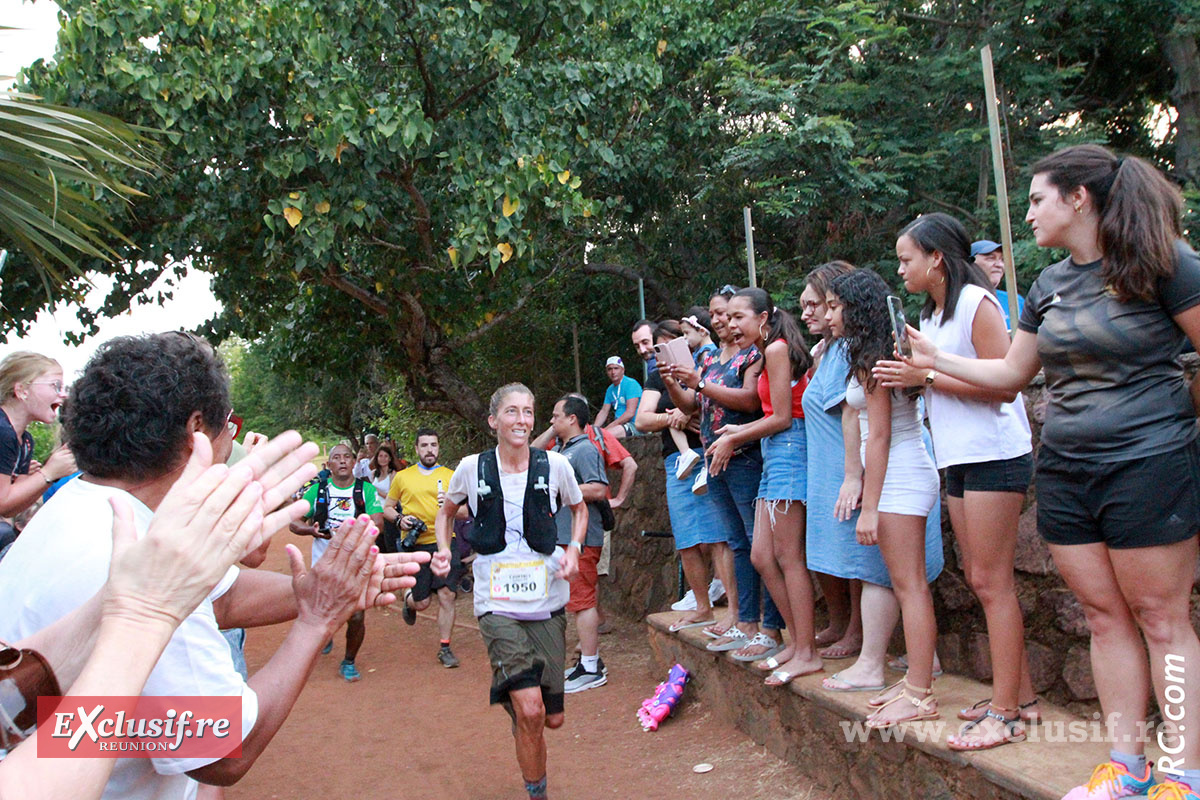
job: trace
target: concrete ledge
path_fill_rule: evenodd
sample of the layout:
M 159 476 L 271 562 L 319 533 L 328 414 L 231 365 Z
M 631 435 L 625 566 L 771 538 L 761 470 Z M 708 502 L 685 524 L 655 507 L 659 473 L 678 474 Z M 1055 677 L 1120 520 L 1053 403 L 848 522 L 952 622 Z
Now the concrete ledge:
M 958 710 L 990 695 L 990 686 L 958 676 L 946 675 L 933 684 L 942 715 L 940 720 L 913 723 L 885 732 L 870 732 L 858 725 L 867 717 L 869 693 L 831 693 L 822 688 L 820 679 L 852 664 L 854 659 L 827 660 L 825 673 L 796 679 L 788 687 L 772 688 L 762 684 L 763 673 L 724 654 L 706 651 L 707 639 L 698 628 L 670 634 L 668 627 L 680 614 L 667 612 L 647 616 L 648 637 L 656 659 L 664 671 L 677 661 L 693 674 L 689 692 L 697 692 L 712 709 L 782 759 L 794 764 L 822 787 L 846 797 L 898 800 L 1013 800 L 1059 800 L 1068 790 L 1086 781 L 1095 765 L 1109 758 L 1099 721 L 1085 720 L 1042 701 L 1043 723 L 1027 727 L 1029 741 L 974 753 L 950 751 L 945 740 L 963 724 L 955 716 Z M 1156 759 L 1160 751 L 1150 747 L 1147 755 Z

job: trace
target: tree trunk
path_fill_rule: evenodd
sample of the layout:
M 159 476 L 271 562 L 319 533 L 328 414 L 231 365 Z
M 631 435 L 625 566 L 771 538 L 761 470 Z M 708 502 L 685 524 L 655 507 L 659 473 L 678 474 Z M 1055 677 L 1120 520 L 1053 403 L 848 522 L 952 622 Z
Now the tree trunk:
M 1177 112 L 1175 173 L 1184 185 L 1200 186 L 1200 56 L 1195 35 L 1188 31 L 1184 20 L 1176 20 L 1170 31 L 1160 37 L 1163 54 L 1175 75 L 1175 83 L 1170 93 Z

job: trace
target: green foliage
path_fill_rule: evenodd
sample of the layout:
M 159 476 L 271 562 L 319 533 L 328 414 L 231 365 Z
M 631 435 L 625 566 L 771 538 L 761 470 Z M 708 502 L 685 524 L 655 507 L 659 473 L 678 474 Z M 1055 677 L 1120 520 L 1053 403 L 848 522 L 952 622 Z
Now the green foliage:
M 28 270 L 27 283 L 37 278 L 47 298 L 67 281 L 67 275 L 83 277 L 76 263 L 79 254 L 109 261 L 118 256 L 109 239 L 131 244 L 115 227 L 97 196 L 106 192 L 123 200 L 143 194 L 123 182 L 118 170 L 129 169 L 144 173 L 152 167 L 150 145 L 143 132 L 102 114 L 43 103 L 36 96 L 0 90 L 0 247 L 13 248 L 20 255 L 13 261 L 35 267 Z
M 54 449 L 60 442 L 60 431 L 57 423 L 50 425 L 35 421 L 26 426 L 34 441 L 33 458 L 38 461 L 44 463 Z

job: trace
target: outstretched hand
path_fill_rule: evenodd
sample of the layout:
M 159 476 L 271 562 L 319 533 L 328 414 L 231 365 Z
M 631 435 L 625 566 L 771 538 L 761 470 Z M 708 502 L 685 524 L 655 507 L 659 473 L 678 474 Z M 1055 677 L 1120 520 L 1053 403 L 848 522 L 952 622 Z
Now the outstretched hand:
M 181 475 L 159 505 L 144 537 L 137 539 L 132 506 L 126 498 L 118 496 L 109 499 L 113 509 L 113 551 L 104 600 L 105 612 L 167 622 L 174 628 L 186 618 L 221 579 L 231 565 L 263 540 L 263 487 L 253 479 L 253 470 L 239 466 L 229 470 L 224 464 L 213 465 L 211 442 L 202 434 L 194 434 L 192 453 Z

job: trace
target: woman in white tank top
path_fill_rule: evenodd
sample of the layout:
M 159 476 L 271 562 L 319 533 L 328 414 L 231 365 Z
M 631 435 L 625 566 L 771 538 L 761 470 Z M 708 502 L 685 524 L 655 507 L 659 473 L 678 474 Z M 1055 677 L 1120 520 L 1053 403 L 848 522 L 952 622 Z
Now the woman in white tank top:
M 959 712 L 969 722 L 947 742 L 953 750 L 981 750 L 1025 739 L 1022 721 L 1036 719 L 1036 702 L 1024 648 L 1022 615 L 1017 598 L 1013 571 L 1019 515 L 1032 474 L 1031 435 L 1022 397 L 1011 392 L 982 388 L 898 361 L 880 361 L 873 372 L 885 388 L 925 387 L 937 466 L 946 470 L 947 502 L 967 581 L 984 607 L 993 671 L 993 696 Z M 906 290 L 928 294 L 920 323 L 921 331 L 942 350 L 969 358 L 1003 358 L 1010 345 L 1002 314 L 987 277 L 969 259 L 969 239 L 963 226 L 951 216 L 936 212 L 920 217 L 902 230 L 895 245 Z

